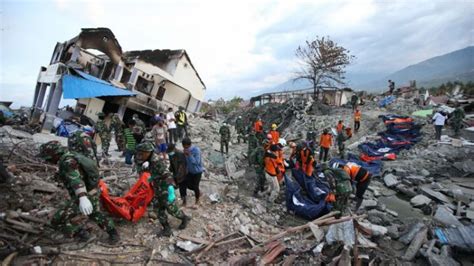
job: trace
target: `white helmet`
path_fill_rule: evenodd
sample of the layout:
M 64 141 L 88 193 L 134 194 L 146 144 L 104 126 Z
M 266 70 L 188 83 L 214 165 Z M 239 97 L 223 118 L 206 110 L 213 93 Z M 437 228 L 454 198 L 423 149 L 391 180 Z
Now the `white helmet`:
M 330 166 L 333 168 L 338 168 L 340 164 L 338 163 L 340 162 L 335 162 Z
M 287 143 L 285 139 L 283 138 L 279 138 L 278 144 L 279 143 L 282 147 L 283 145 L 283 147 L 287 145 Z

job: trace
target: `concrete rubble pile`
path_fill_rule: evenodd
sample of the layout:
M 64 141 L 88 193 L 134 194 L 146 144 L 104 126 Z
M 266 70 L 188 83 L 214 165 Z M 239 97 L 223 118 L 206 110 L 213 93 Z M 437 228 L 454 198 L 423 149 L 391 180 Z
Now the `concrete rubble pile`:
M 457 265 L 473 263 L 474 245 L 474 188 L 473 147 L 468 142 L 454 145 L 431 140 L 435 130 L 430 126 L 423 127 L 424 138 L 409 150 L 402 151 L 394 161 L 384 161 L 382 174 L 372 179 L 360 212 L 341 216 L 332 212 L 313 221 L 304 220 L 285 210 L 284 187 L 275 203 L 252 196 L 256 178 L 253 168 L 248 166 L 246 144 L 237 144 L 236 131 L 232 129 L 232 142 L 227 156 L 220 155 L 219 128 L 223 120 L 232 123 L 239 114 L 251 125 L 250 121 L 259 115 L 267 127 L 272 123 L 279 125 L 279 130 L 288 141 L 305 138 L 307 131 L 321 132 L 323 128 L 334 127 L 339 120 L 352 127 L 352 109 L 343 107 L 332 107 L 294 101 L 281 104 L 269 104 L 235 113 L 217 120 L 194 117 L 190 119 L 190 136 L 194 144 L 201 148 L 206 172 L 200 185 L 205 200 L 198 209 L 184 208 L 185 213 L 193 217 L 189 226 L 181 231 L 175 230 L 170 238 L 158 238 L 154 235 L 160 228 L 156 213 L 150 205 L 146 215 L 137 223 L 116 220 L 122 239 L 118 246 L 109 246 L 102 241 L 106 236 L 92 224 L 86 224 L 99 234 L 96 239 L 85 243 L 68 238 L 53 230 L 49 224 L 49 220 L 59 204 L 67 197 L 67 192 L 54 178 L 55 166 L 46 164 L 34 156 L 40 144 L 56 138 L 65 144 L 66 139 L 43 133 L 31 134 L 4 126 L 0 129 L 2 164 L 10 175 L 7 182 L 0 184 L 0 256 L 7 262 L 18 264 L 88 264 L 92 263 L 150 265 L 171 263 L 249 265 L 264 264 L 347 265 L 351 264 L 378 265 Z M 409 101 L 399 99 L 391 106 L 380 108 L 372 101 L 365 102 L 360 130 L 346 144 L 350 151 L 356 153 L 358 144 L 378 138 L 377 133 L 385 128 L 378 116 L 389 112 L 406 115 L 415 110 Z M 125 165 L 117 152 L 112 152 L 112 157 L 101 162 L 100 170 L 113 195 L 123 195 L 138 179 L 131 167 Z M 171 227 L 176 228 L 180 221 L 170 217 Z M 336 149 L 331 149 L 331 157 L 337 157 Z M 418 119 L 421 123 L 426 123 L 426 119 Z M 111 150 L 115 149 L 113 141 Z

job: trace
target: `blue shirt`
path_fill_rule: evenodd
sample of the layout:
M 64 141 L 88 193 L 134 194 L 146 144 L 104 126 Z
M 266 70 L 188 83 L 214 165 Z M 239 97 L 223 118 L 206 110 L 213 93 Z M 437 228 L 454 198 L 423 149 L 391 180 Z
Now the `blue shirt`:
M 203 172 L 204 170 L 204 166 L 203 168 L 201 157 L 201 153 L 200 149 L 196 146 L 191 146 L 189 149 L 189 155 L 186 155 L 187 167 L 188 172 L 192 174 L 198 174 Z

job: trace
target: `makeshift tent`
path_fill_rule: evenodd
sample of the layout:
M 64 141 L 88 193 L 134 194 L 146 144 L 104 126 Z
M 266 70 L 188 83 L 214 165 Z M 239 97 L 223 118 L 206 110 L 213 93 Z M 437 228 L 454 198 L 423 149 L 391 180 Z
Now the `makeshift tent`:
M 118 197 L 110 196 L 108 190 L 107 186 L 103 180 L 99 180 L 99 186 L 102 192 L 101 195 L 101 199 L 104 207 L 109 213 L 133 222 L 137 222 L 145 213 L 148 205 L 151 201 L 153 199 L 154 193 L 153 189 L 148 181 L 151 173 L 144 172 L 136 183 L 124 197 Z

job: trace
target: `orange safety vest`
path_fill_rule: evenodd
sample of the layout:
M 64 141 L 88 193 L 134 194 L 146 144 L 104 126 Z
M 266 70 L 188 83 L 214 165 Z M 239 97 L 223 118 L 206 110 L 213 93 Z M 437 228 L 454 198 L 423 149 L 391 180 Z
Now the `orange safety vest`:
M 360 122 L 361 118 L 361 111 L 356 111 L 354 114 L 354 121 L 359 122 Z
M 355 178 L 359 172 L 359 171 L 361 168 L 362 167 L 358 165 L 353 163 L 348 162 L 344 167 L 343 170 L 350 176 L 352 181 L 363 182 L 368 178 L 369 174 L 368 171 L 359 181 L 355 180 Z
M 312 176 L 314 169 L 313 165 L 314 163 L 314 159 L 312 155 L 310 154 L 310 150 L 306 149 L 304 149 L 300 151 L 301 165 L 302 169 L 305 173 L 308 176 Z
M 279 142 L 280 135 L 278 131 L 274 130 L 271 130 L 269 133 L 271 134 L 273 143 L 276 144 Z
M 254 125 L 254 128 L 257 133 L 259 133 L 263 132 L 263 125 L 262 121 L 256 121 Z
M 330 148 L 330 147 L 332 144 L 332 135 L 328 133 L 329 134 L 322 134 L 320 138 L 320 146 L 326 148 Z
M 337 133 L 341 133 L 344 127 L 345 126 L 341 123 L 338 123 L 336 127 L 336 129 Z
M 272 158 L 267 156 L 264 160 L 265 164 L 265 170 L 269 175 L 273 176 L 277 176 L 278 173 L 280 169 L 278 167 L 277 158 Z

